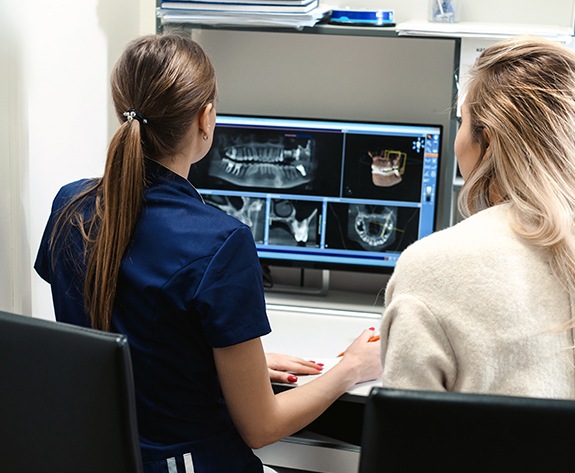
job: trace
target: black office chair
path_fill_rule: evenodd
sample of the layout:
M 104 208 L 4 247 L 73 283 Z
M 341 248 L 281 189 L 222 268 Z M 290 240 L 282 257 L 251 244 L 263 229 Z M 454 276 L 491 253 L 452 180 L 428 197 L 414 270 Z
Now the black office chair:
M 436 469 L 442 472 L 503 472 L 526 471 L 564 472 L 574 470 L 575 426 L 575 401 L 542 399 L 488 395 L 401 390 L 377 387 L 372 389 L 366 404 L 359 473 L 428 471 Z
M 141 473 L 142 465 L 137 430 L 134 391 L 129 350 L 125 336 L 85 329 L 60 323 L 0 312 L 0 452 L 0 470 L 9 473 L 25 472 L 70 473 Z

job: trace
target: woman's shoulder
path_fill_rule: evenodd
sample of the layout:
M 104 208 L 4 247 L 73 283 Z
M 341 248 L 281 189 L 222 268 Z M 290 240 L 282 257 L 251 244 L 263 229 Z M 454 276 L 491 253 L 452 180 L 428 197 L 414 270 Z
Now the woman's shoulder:
M 53 200 L 52 207 L 52 211 L 58 211 L 65 207 L 75 198 L 90 188 L 94 188 L 97 181 L 96 179 L 87 179 L 87 178 L 71 182 L 64 185 L 60 188 Z
M 413 243 L 402 253 L 397 266 L 403 266 L 413 264 L 436 267 L 439 261 L 452 263 L 465 260 L 469 261 L 474 258 L 481 258 L 482 253 L 489 253 L 498 248 L 502 249 L 509 245 L 514 245 L 516 239 L 511 230 L 508 220 L 508 207 L 504 205 L 499 205 L 481 211 L 450 227 L 437 231 L 426 237 Z
M 463 281 L 470 281 L 476 276 L 477 268 L 489 268 L 490 274 L 503 272 L 518 248 L 518 241 L 510 229 L 507 216 L 508 208 L 496 206 L 482 211 L 453 226 L 434 233 L 410 245 L 400 256 L 388 287 L 388 295 L 404 292 L 423 294 L 431 300 L 435 300 L 438 294 L 446 294 L 461 285 Z
M 231 233 L 239 229 L 247 226 L 240 218 L 230 215 L 225 211 L 208 203 L 204 203 L 201 198 L 197 199 L 189 199 L 187 202 L 190 219 L 188 224 L 194 228 L 202 228 L 205 230 L 209 228 L 225 233 Z
M 158 235 L 162 235 L 161 245 L 177 253 L 183 252 L 198 257 L 216 253 L 227 242 L 232 242 L 237 244 L 241 241 L 249 243 L 254 241 L 250 231 L 245 223 L 229 215 L 222 210 L 203 202 L 201 197 L 183 187 L 175 190 L 170 189 L 156 190 L 152 197 L 148 197 L 137 228 L 136 241 L 154 241 Z
M 470 242 L 479 243 L 483 242 L 486 243 L 492 242 L 506 235 L 510 234 L 510 228 L 508 220 L 508 207 L 505 205 L 499 205 L 481 211 L 447 228 L 437 231 L 426 237 L 412 244 L 408 249 L 413 251 L 419 249 L 424 250 L 428 247 L 445 247 L 454 250 L 468 248 Z M 490 239 L 485 237 L 490 235 Z
M 56 195 L 56 199 L 60 199 L 69 200 L 80 194 L 96 184 L 97 180 L 88 178 L 84 178 L 66 184 L 61 187 Z

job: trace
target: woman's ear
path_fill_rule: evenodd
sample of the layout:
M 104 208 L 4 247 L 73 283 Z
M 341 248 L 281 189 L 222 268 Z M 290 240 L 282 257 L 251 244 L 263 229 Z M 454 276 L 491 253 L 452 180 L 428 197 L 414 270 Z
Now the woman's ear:
M 198 122 L 200 130 L 203 134 L 205 136 L 209 135 L 214 125 L 211 121 L 211 113 L 214 107 L 213 103 L 208 103 L 201 111 L 199 115 L 199 122 Z

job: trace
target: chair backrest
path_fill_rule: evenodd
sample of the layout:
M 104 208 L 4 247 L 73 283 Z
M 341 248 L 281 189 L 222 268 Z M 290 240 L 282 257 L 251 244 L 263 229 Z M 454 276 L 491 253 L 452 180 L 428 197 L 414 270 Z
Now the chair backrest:
M 425 471 L 435 468 L 443 472 L 468 472 L 531 471 L 560 472 L 573 470 L 573 449 L 575 445 L 575 401 L 472 394 L 418 391 L 401 390 L 376 387 L 371 391 L 366 404 L 359 473 Z
M 125 336 L 91 330 L 56 322 L 0 312 L 0 462 L 0 470 L 8 472 L 109 473 L 140 473 L 142 468 L 135 411 L 135 400 L 129 348 Z

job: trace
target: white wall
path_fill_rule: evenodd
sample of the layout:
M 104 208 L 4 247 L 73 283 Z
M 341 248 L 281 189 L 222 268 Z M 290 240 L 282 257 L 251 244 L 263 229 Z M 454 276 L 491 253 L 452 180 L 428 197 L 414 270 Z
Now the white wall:
M 0 309 L 11 309 L 16 303 L 14 296 L 13 273 L 18 280 L 29 279 L 28 263 L 22 256 L 26 254 L 27 246 L 19 237 L 22 221 L 23 208 L 27 206 L 21 191 L 23 185 L 20 168 L 26 169 L 26 163 L 20 159 L 27 155 L 26 137 L 27 133 L 25 125 L 26 119 L 23 92 L 23 80 L 22 47 L 18 39 L 17 13 L 15 8 L 7 9 L 8 0 L 0 0 L 0 175 Z M 29 298 L 29 291 L 25 296 Z
M 142 33 L 155 32 L 154 0 L 30 0 L 23 2 L 0 0 L 0 71 L 0 240 L 0 309 L 47 318 L 53 317 L 49 287 L 32 270 L 36 251 L 50 210 L 51 200 L 61 185 L 75 179 L 101 174 L 109 136 L 116 125 L 110 121 L 108 83 L 109 71 L 126 42 Z

